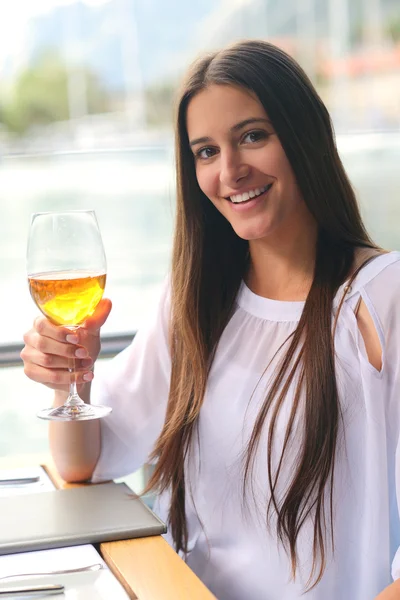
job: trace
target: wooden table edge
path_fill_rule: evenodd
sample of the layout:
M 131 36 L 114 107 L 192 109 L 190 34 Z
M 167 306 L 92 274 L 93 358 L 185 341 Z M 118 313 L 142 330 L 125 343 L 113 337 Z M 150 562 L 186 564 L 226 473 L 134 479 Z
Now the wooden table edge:
M 148 600 L 217 600 L 214 596 L 182 559 L 165 540 L 161 535 L 111 542 L 100 543 L 100 550 L 103 558 L 110 569 L 119 581 L 131 599 Z M 52 461 L 48 461 L 42 466 L 54 484 L 58 489 L 75 487 L 86 484 L 70 484 L 61 479 Z

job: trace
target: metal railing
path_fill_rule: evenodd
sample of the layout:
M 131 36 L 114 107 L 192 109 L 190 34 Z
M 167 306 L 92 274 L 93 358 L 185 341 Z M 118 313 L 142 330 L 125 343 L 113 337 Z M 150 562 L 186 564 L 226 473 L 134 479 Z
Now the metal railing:
M 127 347 L 135 336 L 135 332 L 127 332 L 120 334 L 105 334 L 101 336 L 101 347 L 100 358 L 111 358 Z M 7 367 L 22 366 L 22 361 L 20 357 L 20 353 L 24 345 L 23 343 L 17 342 L 13 343 L 0 345 L 0 367 Z

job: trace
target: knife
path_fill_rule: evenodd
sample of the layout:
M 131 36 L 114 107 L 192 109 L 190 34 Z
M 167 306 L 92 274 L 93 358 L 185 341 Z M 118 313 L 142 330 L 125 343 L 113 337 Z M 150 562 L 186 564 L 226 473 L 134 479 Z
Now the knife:
M 12 587 L 4 588 L 0 588 L 0 596 L 15 596 L 28 595 L 33 597 L 35 596 L 52 595 L 61 594 L 64 590 L 64 586 L 59 584 L 49 584 L 47 585 L 25 586 Z
M 37 482 L 41 479 L 39 475 L 36 476 L 24 477 L 18 477 L 4 478 L 0 477 L 0 486 L 3 485 L 15 485 L 33 483 Z

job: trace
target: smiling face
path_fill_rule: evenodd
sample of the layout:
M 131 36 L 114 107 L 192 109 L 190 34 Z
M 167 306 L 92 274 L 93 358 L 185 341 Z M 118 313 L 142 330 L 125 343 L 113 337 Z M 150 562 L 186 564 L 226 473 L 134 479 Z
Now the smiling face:
M 189 140 L 194 156 L 198 184 L 203 192 L 230 223 L 237 235 L 246 240 L 258 240 L 271 236 L 282 239 L 283 234 L 290 235 L 292 230 L 310 223 L 310 215 L 299 190 L 292 169 L 277 135 L 263 107 L 257 98 L 250 93 L 238 87 L 227 85 L 212 85 L 197 94 L 190 100 L 187 111 L 187 129 Z

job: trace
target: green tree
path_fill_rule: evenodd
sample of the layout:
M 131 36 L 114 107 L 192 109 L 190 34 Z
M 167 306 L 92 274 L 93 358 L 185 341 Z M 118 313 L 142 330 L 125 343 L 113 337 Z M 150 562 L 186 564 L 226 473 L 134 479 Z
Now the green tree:
M 387 32 L 389 37 L 396 43 L 400 41 L 400 16 L 396 14 L 393 14 L 388 20 L 385 28 Z
M 165 81 L 163 82 L 159 82 L 148 87 L 145 92 L 146 114 L 146 119 L 149 126 L 157 126 L 170 125 L 173 120 L 173 108 L 176 95 L 176 83 L 173 81 Z
M 32 66 L 21 73 L 16 82 L 11 97 L 3 105 L 1 118 L 8 130 L 22 135 L 31 127 L 35 125 L 45 125 L 52 122 L 65 120 L 69 118 L 68 95 L 68 76 L 66 65 L 58 55 L 50 51 L 45 51 Z M 107 112 L 109 103 L 107 94 L 100 84 L 97 77 L 87 68 L 82 67 L 86 82 L 88 113 Z

